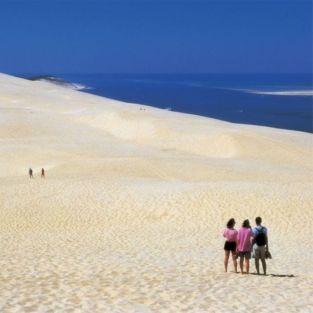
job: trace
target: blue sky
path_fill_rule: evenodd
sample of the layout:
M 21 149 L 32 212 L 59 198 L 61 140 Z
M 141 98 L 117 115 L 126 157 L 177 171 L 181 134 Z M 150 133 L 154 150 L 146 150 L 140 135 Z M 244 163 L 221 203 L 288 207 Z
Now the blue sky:
M 312 72 L 312 1 L 289 1 L 277 0 L 253 1 L 211 1 L 199 0 L 179 1 L 153 0 L 81 1 L 51 0 L 31 1 L 0 0 L 0 72 L 15 73 L 153 73 L 178 73 L 182 72 L 195 73 L 203 72 L 224 73 L 249 73 L 254 72 L 281 73 Z

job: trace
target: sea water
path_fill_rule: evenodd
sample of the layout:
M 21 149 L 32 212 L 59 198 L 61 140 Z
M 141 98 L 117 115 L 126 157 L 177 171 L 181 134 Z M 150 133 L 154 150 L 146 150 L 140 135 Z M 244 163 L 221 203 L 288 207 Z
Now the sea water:
M 68 74 L 59 76 L 68 81 L 86 86 L 84 91 L 98 95 L 128 102 L 149 105 L 164 109 L 200 115 L 236 123 L 259 125 L 308 132 L 312 133 L 313 127 L 312 111 L 313 103 L 313 95 L 312 74 Z

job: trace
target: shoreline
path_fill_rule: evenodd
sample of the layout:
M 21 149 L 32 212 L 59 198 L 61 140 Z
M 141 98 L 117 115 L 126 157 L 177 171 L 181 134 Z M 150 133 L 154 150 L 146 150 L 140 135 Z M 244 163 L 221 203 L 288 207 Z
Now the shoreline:
M 122 75 L 105 74 L 93 75 L 69 75 L 60 76 L 77 90 L 77 84 L 89 86 L 89 90 L 81 90 L 87 93 L 102 96 L 120 101 L 135 103 L 189 114 L 193 114 L 226 121 L 238 124 L 266 126 L 281 129 L 288 129 L 312 133 L 311 120 L 312 112 L 310 98 L 305 91 L 306 96 L 295 95 L 294 91 L 300 88 L 299 82 L 293 84 L 286 78 L 282 79 L 281 86 L 274 80 L 273 75 L 262 76 L 254 81 L 253 76 L 249 75 L 238 84 L 237 88 L 232 86 L 241 75 L 227 76 L 223 75 L 217 76 L 206 74 L 202 77 L 198 75 Z M 58 81 L 58 78 L 48 77 L 49 81 Z M 287 90 L 283 90 L 285 80 Z M 249 83 L 251 78 L 255 83 Z M 131 90 L 138 90 L 134 94 Z M 219 77 L 220 81 L 214 82 Z M 271 86 L 271 90 L 266 90 Z M 266 85 L 267 89 L 263 90 Z

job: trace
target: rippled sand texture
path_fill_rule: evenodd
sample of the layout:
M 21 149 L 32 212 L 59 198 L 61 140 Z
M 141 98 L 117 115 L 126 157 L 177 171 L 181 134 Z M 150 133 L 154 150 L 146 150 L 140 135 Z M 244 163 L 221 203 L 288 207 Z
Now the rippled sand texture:
M 235 124 L 105 99 L 41 82 L 32 82 L 0 74 L 0 312 L 248 312 L 313 312 L 313 255 L 312 134 Z M 228 218 L 235 217 L 239 225 L 244 218 L 254 219 L 255 215 L 261 215 L 270 230 L 270 246 L 274 259 L 269 262 L 268 274 L 296 275 L 292 278 L 223 273 L 223 242 L 221 232 Z M 41 180 L 38 173 L 42 166 L 47 169 L 47 178 Z M 34 168 L 35 178 L 31 181 L 27 176 L 28 167 Z

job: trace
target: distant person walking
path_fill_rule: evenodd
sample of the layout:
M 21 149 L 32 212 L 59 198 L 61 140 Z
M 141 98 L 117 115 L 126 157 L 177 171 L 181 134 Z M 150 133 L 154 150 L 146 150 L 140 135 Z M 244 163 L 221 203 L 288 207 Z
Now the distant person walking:
M 29 178 L 33 178 L 33 172 L 32 168 L 29 168 Z
M 262 225 L 262 218 L 260 217 L 256 217 L 255 221 L 257 226 L 253 228 L 254 239 L 253 243 L 253 255 L 255 259 L 255 265 L 258 276 L 260 273 L 259 266 L 259 262 L 261 258 L 261 260 L 264 275 L 266 275 L 266 253 L 267 255 L 269 250 L 268 243 L 268 232 L 267 228 Z
M 41 170 L 41 178 L 45 178 L 45 171 L 43 167 Z
M 244 220 L 244 221 L 241 228 L 239 229 L 237 239 L 238 246 L 237 249 L 238 255 L 240 259 L 239 263 L 241 272 L 243 275 L 243 264 L 245 259 L 245 263 L 246 273 L 249 274 L 250 263 L 252 246 L 253 233 L 250 224 L 249 220 Z
M 237 239 L 238 231 L 234 228 L 235 224 L 235 220 L 236 219 L 232 218 L 227 222 L 226 228 L 223 232 L 223 237 L 227 238 L 226 239 L 224 246 L 225 255 L 224 258 L 224 266 L 225 272 L 227 272 L 228 264 L 230 253 L 232 254 L 233 263 L 236 274 L 237 272 L 237 266 L 236 253 Z

